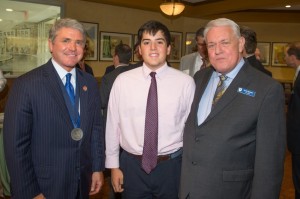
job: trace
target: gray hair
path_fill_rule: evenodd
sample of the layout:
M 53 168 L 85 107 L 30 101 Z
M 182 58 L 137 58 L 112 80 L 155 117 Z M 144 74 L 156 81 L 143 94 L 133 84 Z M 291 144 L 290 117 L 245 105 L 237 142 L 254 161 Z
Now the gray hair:
M 83 36 L 83 40 L 85 44 L 86 40 L 86 35 L 85 30 L 82 24 L 76 20 L 74 19 L 66 18 L 62 18 L 64 19 L 60 19 L 55 22 L 49 31 L 49 38 L 53 43 L 57 35 L 57 32 L 62 28 L 70 28 L 75 29 L 81 32 Z
M 213 20 L 209 22 L 208 23 L 205 28 L 204 33 L 204 38 L 206 42 L 206 37 L 209 30 L 214 27 L 220 27 L 227 26 L 231 28 L 236 36 L 239 38 L 241 37 L 240 31 L 240 27 L 233 21 L 229 19 L 225 18 L 220 18 Z

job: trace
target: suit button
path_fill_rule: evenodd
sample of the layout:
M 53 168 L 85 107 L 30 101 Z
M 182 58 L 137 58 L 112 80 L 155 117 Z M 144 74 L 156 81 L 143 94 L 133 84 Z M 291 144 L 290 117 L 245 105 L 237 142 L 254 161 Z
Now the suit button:
M 195 139 L 195 142 L 199 142 L 200 140 L 197 136 Z
M 192 163 L 193 165 L 197 165 L 197 162 L 193 161 Z

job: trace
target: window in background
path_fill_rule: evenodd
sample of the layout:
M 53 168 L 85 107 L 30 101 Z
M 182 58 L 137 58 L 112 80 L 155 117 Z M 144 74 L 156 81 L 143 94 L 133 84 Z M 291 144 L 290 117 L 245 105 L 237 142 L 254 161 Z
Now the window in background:
M 51 26 L 55 21 L 57 19 L 61 17 L 61 7 L 59 2 L 53 1 L 34 0 L 35 3 L 5 0 L 1 0 L 0 3 L 1 10 L 0 11 L 0 67 L 6 76 L 18 76 L 31 70 L 46 62 L 51 56 L 48 47 L 48 32 Z

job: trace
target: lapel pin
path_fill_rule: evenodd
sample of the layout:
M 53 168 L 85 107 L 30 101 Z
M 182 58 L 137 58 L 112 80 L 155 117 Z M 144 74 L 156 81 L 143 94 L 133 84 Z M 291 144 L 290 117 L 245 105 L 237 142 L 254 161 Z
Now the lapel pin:
M 252 97 L 255 97 L 256 92 L 254 91 L 239 87 L 237 92 L 238 92 L 245 95 Z
M 84 86 L 82 87 L 83 91 L 87 91 L 87 86 Z

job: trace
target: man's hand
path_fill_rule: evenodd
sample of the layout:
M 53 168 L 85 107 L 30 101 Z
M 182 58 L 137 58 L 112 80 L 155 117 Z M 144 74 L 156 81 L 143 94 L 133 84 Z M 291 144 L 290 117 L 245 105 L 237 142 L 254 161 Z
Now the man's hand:
M 103 172 L 94 172 L 92 175 L 92 180 L 91 189 L 89 195 L 93 195 L 99 192 L 104 183 L 104 177 Z
M 112 185 L 114 189 L 115 192 L 123 192 L 124 190 L 122 186 L 123 186 L 123 175 L 122 171 L 118 168 L 113 168 L 115 169 L 111 169 L 111 177 Z

